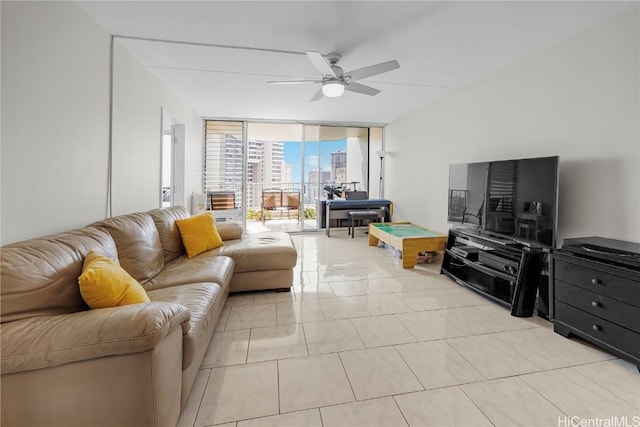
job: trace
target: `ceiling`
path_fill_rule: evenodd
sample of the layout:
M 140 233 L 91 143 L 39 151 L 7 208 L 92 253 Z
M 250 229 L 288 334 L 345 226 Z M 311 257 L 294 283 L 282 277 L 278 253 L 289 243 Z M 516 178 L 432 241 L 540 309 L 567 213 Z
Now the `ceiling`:
M 489 2 L 357 1 L 81 1 L 80 6 L 109 32 L 117 36 L 117 42 L 125 47 L 198 113 L 206 118 L 235 118 L 383 124 L 451 94 L 547 47 L 551 46 L 626 10 L 633 2 L 531 1 Z M 395 59 L 400 63 L 400 69 L 365 79 L 361 83 L 380 89 L 381 93 L 373 97 L 347 92 L 341 97 L 309 102 L 319 86 L 315 84 L 293 85 L 270 85 L 266 81 L 319 78 L 305 54 L 308 49 L 322 53 L 337 52 L 342 55 L 339 65 L 347 71 Z

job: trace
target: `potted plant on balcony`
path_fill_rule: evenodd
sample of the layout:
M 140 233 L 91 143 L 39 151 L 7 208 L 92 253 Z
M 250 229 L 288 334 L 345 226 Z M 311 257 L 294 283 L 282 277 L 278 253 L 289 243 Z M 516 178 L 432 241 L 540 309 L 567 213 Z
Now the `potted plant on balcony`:
M 342 186 L 335 185 L 331 184 L 327 184 L 323 187 L 327 194 L 327 199 L 333 199 L 335 195 L 336 196 L 340 197 L 342 194 L 343 190 Z

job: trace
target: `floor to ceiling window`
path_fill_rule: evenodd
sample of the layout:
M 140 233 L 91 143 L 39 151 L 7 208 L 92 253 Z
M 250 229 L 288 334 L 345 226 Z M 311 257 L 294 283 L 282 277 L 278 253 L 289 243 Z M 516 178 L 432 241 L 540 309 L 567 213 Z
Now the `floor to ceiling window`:
M 243 121 L 222 121 L 206 120 L 205 125 L 205 131 L 203 173 L 203 187 L 206 198 L 206 210 L 213 210 L 217 221 L 243 222 L 244 210 L 244 196 L 243 175 L 244 171 L 243 146 Z
M 322 201 L 327 199 L 330 189 L 335 189 L 336 198 L 345 192 L 358 191 L 371 197 L 378 197 L 379 170 L 375 153 L 382 148 L 381 128 L 313 125 L 293 123 L 276 123 L 206 120 L 205 127 L 204 189 L 207 196 L 206 209 L 212 209 L 218 221 L 233 221 L 242 222 L 249 233 L 269 229 L 291 231 L 305 231 L 316 230 L 321 227 L 317 216 Z

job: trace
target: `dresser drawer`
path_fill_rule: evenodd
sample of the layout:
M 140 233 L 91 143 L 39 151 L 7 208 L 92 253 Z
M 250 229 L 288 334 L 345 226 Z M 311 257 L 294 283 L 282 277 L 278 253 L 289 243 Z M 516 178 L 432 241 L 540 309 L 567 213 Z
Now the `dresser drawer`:
M 555 313 L 556 315 L 554 321 L 558 321 L 564 323 L 589 336 L 600 342 L 605 343 L 637 359 L 640 359 L 640 334 L 631 331 L 623 327 L 619 326 L 559 301 L 556 301 Z
M 571 262 L 554 255 L 554 279 L 600 294 L 622 301 L 635 306 L 640 306 L 640 279 L 636 280 L 627 278 L 613 274 L 603 269 L 589 267 L 584 265 L 585 261 L 577 262 Z M 597 263 L 591 262 L 592 265 Z
M 615 300 L 594 292 L 555 280 L 555 297 L 560 301 L 599 317 L 607 320 L 612 323 L 622 326 L 635 332 L 640 333 L 640 308 Z

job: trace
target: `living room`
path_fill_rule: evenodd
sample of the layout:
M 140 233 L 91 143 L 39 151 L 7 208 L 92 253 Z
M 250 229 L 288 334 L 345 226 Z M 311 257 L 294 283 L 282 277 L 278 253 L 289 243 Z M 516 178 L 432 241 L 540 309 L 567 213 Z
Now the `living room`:
M 639 56 L 640 9 L 637 2 L 588 2 L 602 9 L 602 19 L 576 24 L 574 33 L 534 51 L 523 45 L 523 55 L 488 72 L 468 84 L 387 121 L 378 116 L 348 118 L 347 123 L 361 122 L 384 125 L 384 195 L 394 202 L 394 221 L 411 221 L 443 232 L 451 228 L 446 218 L 449 164 L 491 160 L 552 156 L 560 157 L 556 248 L 567 238 L 598 236 L 640 243 L 640 107 Z M 74 2 L 2 2 L 2 184 L 1 245 L 80 227 L 113 216 L 145 211 L 158 207 L 162 107 L 179 117 L 185 126 L 183 205 L 190 206 L 190 194 L 202 192 L 203 154 L 203 114 L 174 92 L 79 4 Z M 316 265 L 315 277 L 307 279 L 318 288 L 325 263 L 353 255 L 342 247 L 366 246 L 362 239 L 334 239 L 315 253 L 305 235 L 294 240 L 308 265 Z M 216 118 L 286 120 L 261 111 L 242 113 L 233 111 L 217 113 Z M 198 419 L 201 426 L 226 421 L 243 425 L 250 417 Z M 639 411 L 637 383 L 626 384 L 632 395 L 627 404 Z M 205 379 L 197 379 L 193 393 L 204 395 Z M 391 282 L 416 280 L 400 270 Z M 246 33 L 234 44 L 250 46 L 252 37 Z M 313 407 L 319 414 L 329 413 L 333 404 Z M 381 52 L 379 61 L 394 59 L 394 51 Z M 336 284 L 327 286 L 333 294 L 349 291 Z M 392 261 L 383 256 L 374 260 L 384 265 Z M 540 24 L 549 34 L 557 29 Z M 635 373 L 626 364 L 623 372 Z M 358 267 L 373 266 L 363 261 Z M 577 10 L 585 4 L 575 1 Z M 449 280 L 442 276 L 432 280 Z

